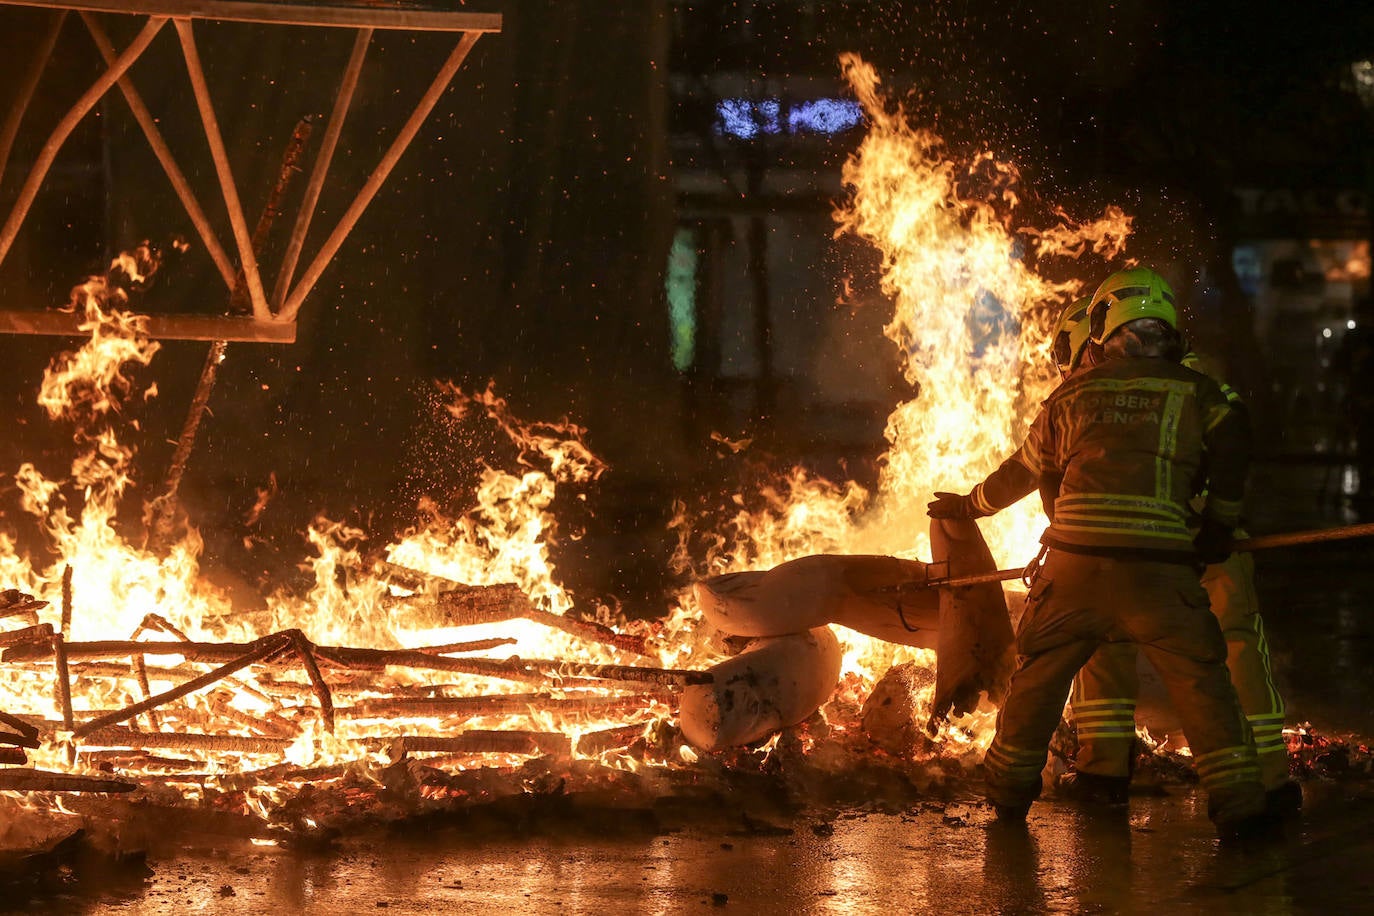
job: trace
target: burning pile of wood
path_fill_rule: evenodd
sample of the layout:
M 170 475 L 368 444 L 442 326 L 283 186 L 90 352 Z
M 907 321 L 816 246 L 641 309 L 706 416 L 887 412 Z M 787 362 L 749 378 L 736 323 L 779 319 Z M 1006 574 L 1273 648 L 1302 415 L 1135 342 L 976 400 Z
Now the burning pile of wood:
M 527 621 L 559 630 L 587 649 L 580 658 L 481 657 L 517 639 L 500 637 L 416 648 L 377 648 L 317 644 L 298 629 L 284 629 L 244 642 L 194 640 L 163 617 L 150 613 L 125 640 L 69 641 L 73 602 L 67 573 L 59 625 L 38 622 L 45 603 L 13 591 L 0 597 L 0 671 L 23 681 L 36 706 L 51 697 L 60 719 L 17 708 L 0 715 L 0 791 L 134 793 L 173 805 L 202 802 L 213 794 L 229 809 L 283 826 L 320 823 L 301 809 L 387 792 L 420 800 L 488 798 L 546 780 L 559 784 L 578 773 L 612 781 L 636 777 L 597 765 L 600 755 L 615 753 L 693 778 L 685 765 L 699 759 L 686 745 L 711 753 L 747 745 L 807 721 L 832 698 L 841 679 L 841 649 L 830 622 L 881 632 L 918 646 L 940 646 L 941 665 L 934 678 L 938 715 L 996 689 L 1011 637 L 1001 592 L 910 588 L 929 576 L 927 565 L 884 557 L 806 557 L 768 571 L 707 579 L 697 589 L 707 619 L 743 650 L 705 671 L 662 667 L 646 637 L 538 609 L 516 584 L 471 586 L 391 563 L 378 563 L 372 572 L 393 587 L 385 601 L 401 608 L 434 611 L 451 627 Z M 985 545 L 970 522 L 970 531 L 944 531 L 935 538 L 941 568 L 962 572 L 992 564 Z M 856 738 L 843 753 L 872 755 L 854 707 L 815 727 Z M 24 767 L 35 748 L 49 768 Z M 96 707 L 109 695 L 111 708 L 77 709 L 72 697 Z
M 317 645 L 293 628 L 246 642 L 195 642 L 162 617 L 150 614 L 126 641 L 68 642 L 62 634 L 70 620 L 70 604 L 63 609 L 63 628 L 38 622 L 37 611 L 47 604 L 13 591 L 0 596 L 0 616 L 21 626 L 0 631 L 4 667 L 50 682 L 62 719 L 55 720 L 17 710 L 0 713 L 0 761 L 16 766 L 0 768 L 0 790 L 126 793 L 150 784 L 197 787 L 226 773 L 259 776 L 281 784 L 342 776 L 352 764 L 422 758 L 431 766 L 477 766 L 494 759 L 594 756 L 628 746 L 642 736 L 653 721 L 674 711 L 683 688 L 711 681 L 710 674 L 641 664 L 610 664 L 554 659 L 471 657 L 516 640 L 497 638 L 410 650 Z M 453 622 L 488 623 L 524 617 L 642 662 L 651 660 L 643 640 L 591 622 L 537 610 L 515 585 L 475 587 L 440 580 L 436 597 L 443 614 Z M 369 720 L 368 737 L 350 741 L 356 758 L 325 768 L 292 766 L 287 757 L 296 742 L 329 740 L 340 720 Z M 389 668 L 430 675 L 458 674 L 525 686 L 520 692 L 463 693 L 444 683 L 410 683 L 384 675 Z M 143 698 L 114 709 L 74 711 L 72 695 L 98 696 L 109 682 L 136 686 Z M 516 717 L 575 726 L 617 723 L 573 736 L 554 728 L 472 728 L 467 725 Z M 48 743 L 64 749 L 75 772 L 26 768 L 27 753 Z M 397 582 L 435 586 L 435 577 L 383 563 L 382 573 Z M 248 714 L 232 703 L 237 693 L 248 693 L 265 712 Z M 174 683 L 172 688 L 152 693 L 153 681 Z

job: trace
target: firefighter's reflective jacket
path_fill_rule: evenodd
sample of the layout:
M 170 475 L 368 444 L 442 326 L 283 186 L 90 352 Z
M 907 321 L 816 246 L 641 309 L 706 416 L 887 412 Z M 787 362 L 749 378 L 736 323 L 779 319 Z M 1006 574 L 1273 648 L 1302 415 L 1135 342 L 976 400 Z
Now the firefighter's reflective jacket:
M 1049 547 L 1097 555 L 1132 554 L 1145 549 L 1160 559 L 1192 560 L 1192 537 L 1187 522 L 1189 497 L 1206 490 L 1203 514 L 1231 528 L 1239 522 L 1250 450 L 1248 421 L 1243 406 L 1228 399 L 1215 381 L 1200 373 L 1165 359 L 1114 359 L 1069 378 L 1047 398 L 1036 423 L 1041 492 L 1052 523 L 1041 538 Z
M 1036 490 L 1040 481 L 1040 453 L 1046 421 L 1046 414 L 1042 411 L 1033 422 L 1022 445 L 982 482 L 973 488 L 969 495 L 972 507 L 981 515 L 991 515 L 1013 504 Z

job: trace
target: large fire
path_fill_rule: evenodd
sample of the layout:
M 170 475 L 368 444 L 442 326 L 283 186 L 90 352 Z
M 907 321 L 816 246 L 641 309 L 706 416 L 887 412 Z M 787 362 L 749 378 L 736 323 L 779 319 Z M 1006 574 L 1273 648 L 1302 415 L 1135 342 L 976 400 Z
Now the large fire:
M 50 481 L 28 464 L 15 474 L 28 511 L 43 521 L 47 559 L 38 562 L 0 535 L 0 587 L 16 590 L 0 636 L 16 663 L 0 665 L 0 708 L 38 726 L 44 737 L 29 759 L 46 770 L 157 777 L 192 798 L 217 779 L 288 763 L 310 773 L 377 772 L 410 754 L 441 754 L 427 762 L 456 769 L 519 761 L 550 750 L 626 769 L 690 764 L 694 755 L 664 744 L 660 755 L 623 752 L 630 740 L 672 725 L 674 681 L 720 658 L 686 592 L 659 622 L 625 621 L 602 608 L 596 622 L 574 615 L 549 553 L 550 509 L 557 487 L 585 485 L 605 469 L 572 424 L 522 423 L 496 393 L 441 389 L 453 413 L 482 415 L 501 429 L 520 452 L 519 471 L 486 468 L 468 510 L 451 517 L 427 503 L 413 532 L 378 551 L 363 551 L 363 533 L 322 519 L 310 528 L 315 584 L 307 595 L 271 595 L 266 614 L 243 615 L 198 577 L 196 532 L 156 549 L 127 541 L 114 522 L 135 456 L 118 438 L 121 406 L 141 393 L 124 368 L 149 364 L 158 348 L 112 290 L 94 280 L 77 295 L 91 340 L 53 363 L 40 396 L 52 419 L 74 424 L 78 449 L 69 480 Z M 1053 384 L 1046 354 L 1047 327 L 1079 284 L 1045 279 L 1031 264 L 1085 253 L 1116 257 L 1131 224 L 1118 210 L 1082 225 L 1068 219 L 1044 232 L 1017 223 L 1017 171 L 986 152 L 961 160 L 882 95 L 873 68 L 847 55 L 842 68 L 867 112 L 869 133 L 843 170 L 849 197 L 837 215 L 839 229 L 872 243 L 882 253 L 882 288 L 896 309 L 885 331 L 900 350 L 915 396 L 892 411 L 878 492 L 792 470 L 761 495 L 765 508 L 739 512 L 708 554 L 681 558 L 699 574 L 762 568 L 814 553 L 872 553 L 914 558 L 930 555 L 924 507 L 934 489 L 967 489 L 1016 447 L 1036 406 Z M 932 654 L 841 631 L 846 660 L 841 702 L 861 700 L 892 663 L 914 659 L 932 665 Z M 1043 518 L 1029 501 L 982 525 L 998 561 L 1015 565 L 1031 558 Z M 303 770 L 254 784 L 242 804 L 265 816 Z M 247 663 L 176 698 L 121 717 L 119 711 L 253 655 Z M 947 731 L 964 755 L 987 738 L 987 715 Z M 143 646 L 94 644 L 137 639 Z

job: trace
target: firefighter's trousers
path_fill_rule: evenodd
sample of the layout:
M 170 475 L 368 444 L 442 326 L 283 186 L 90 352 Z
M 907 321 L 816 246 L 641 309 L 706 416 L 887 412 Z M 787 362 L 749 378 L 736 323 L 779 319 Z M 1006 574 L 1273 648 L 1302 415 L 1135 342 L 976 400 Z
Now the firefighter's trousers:
M 1209 816 L 1219 824 L 1232 823 L 1260 813 L 1265 805 L 1253 740 L 1225 665 L 1226 645 L 1196 573 L 1186 565 L 1093 557 L 1052 550 L 1030 592 L 1017 632 L 1018 659 L 985 761 L 989 798 L 998 805 L 1026 805 L 1039 795 L 1049 740 L 1058 724 L 1075 675 L 1103 643 L 1134 643 L 1160 674 L 1187 735 L 1201 783 L 1209 794 Z
M 1274 789 L 1289 778 L 1287 751 L 1282 734 L 1285 706 L 1272 677 L 1269 648 L 1255 592 L 1253 558 L 1248 554 L 1236 553 L 1222 563 L 1208 566 L 1201 577 L 1212 612 L 1218 621 L 1227 645 L 1227 667 L 1253 734 L 1259 761 L 1262 781 L 1266 789 Z M 1116 643 L 1103 646 L 1084 666 L 1073 686 L 1071 703 L 1079 744 L 1075 767 L 1080 772 L 1106 776 L 1130 776 L 1135 734 L 1135 714 L 1138 686 L 1136 648 L 1130 643 Z

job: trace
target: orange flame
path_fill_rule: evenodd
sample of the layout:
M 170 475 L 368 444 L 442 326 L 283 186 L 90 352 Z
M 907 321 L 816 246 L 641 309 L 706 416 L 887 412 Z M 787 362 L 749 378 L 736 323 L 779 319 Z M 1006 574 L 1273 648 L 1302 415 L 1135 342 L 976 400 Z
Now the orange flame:
M 889 414 L 879 487 L 872 495 L 854 483 L 836 484 L 795 469 L 779 486 L 766 491 L 763 509 L 736 514 L 730 533 L 716 537 L 706 572 L 764 568 L 805 555 L 826 552 L 929 556 L 927 504 L 936 489 L 967 491 L 1018 447 L 1038 406 L 1057 381 L 1049 355 L 1049 332 L 1060 308 L 1082 289 L 1082 282 L 1048 280 L 1021 253 L 1025 237 L 1033 240 L 1037 262 L 1092 254 L 1104 258 L 1118 257 L 1131 230 L 1131 218 L 1113 206 L 1097 219 L 1078 222 L 1059 209 L 1057 225 L 1042 230 L 1017 221 L 1019 170 L 985 151 L 960 161 L 934 131 L 913 125 L 908 112 L 884 99 L 876 71 L 855 55 L 844 54 L 840 66 L 868 116 L 869 131 L 842 171 L 850 196 L 836 215 L 838 234 L 851 233 L 874 245 L 881 255 L 881 288 L 895 308 L 884 333 L 899 347 L 906 379 L 918 393 Z M 996 558 L 1004 565 L 1023 564 L 1033 557 L 1046 519 L 1033 499 L 979 522 Z M 860 699 L 890 665 L 913 658 L 933 665 L 933 653 L 894 646 L 845 630 L 846 668 Z M 692 618 L 691 597 L 684 595 L 678 617 Z M 968 742 L 970 735 L 957 729 L 944 736 L 951 742 Z

